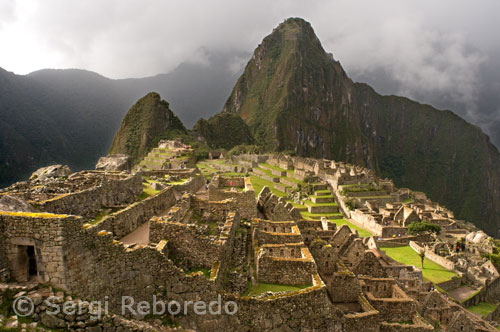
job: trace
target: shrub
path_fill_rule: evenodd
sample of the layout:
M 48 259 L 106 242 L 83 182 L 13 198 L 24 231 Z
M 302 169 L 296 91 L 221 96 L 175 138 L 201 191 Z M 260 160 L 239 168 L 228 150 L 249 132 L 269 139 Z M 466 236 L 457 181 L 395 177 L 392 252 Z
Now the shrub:
M 413 235 L 420 234 L 427 232 L 429 232 L 439 234 L 442 228 L 438 225 L 431 223 L 427 221 L 423 221 L 421 222 L 415 222 L 411 223 L 408 227 L 408 233 Z

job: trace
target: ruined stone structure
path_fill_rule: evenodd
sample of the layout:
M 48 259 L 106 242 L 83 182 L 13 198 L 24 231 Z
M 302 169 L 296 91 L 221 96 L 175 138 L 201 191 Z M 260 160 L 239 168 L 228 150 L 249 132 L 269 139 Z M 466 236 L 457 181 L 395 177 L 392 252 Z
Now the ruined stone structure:
M 482 286 L 482 290 L 471 301 L 483 301 L 500 289 L 499 274 L 491 263 L 477 258 L 492 248 L 481 244 L 479 232 L 469 239 L 468 256 L 455 257 L 444 240 L 407 236 L 403 231 L 409 223 L 430 220 L 441 225 L 448 235 L 461 236 L 462 224 L 453 220 L 451 212 L 432 203 L 423 194 L 395 188 L 391 181 L 379 179 L 369 170 L 333 161 L 275 155 L 246 155 L 236 157 L 232 162 L 242 163 L 242 167 L 257 168 L 260 163 L 266 162 L 265 174 L 272 178 L 280 172 L 278 184 L 288 191 L 297 184 L 296 179 L 310 179 L 312 190 L 326 192 L 311 199 L 320 206 L 333 198 L 339 204 L 328 204 L 330 209 L 312 211 L 277 196 L 266 186 L 256 195 L 249 177 L 228 177 L 217 175 L 209 183 L 193 169 L 153 167 L 142 172 L 90 171 L 17 184 L 2 191 L 0 195 L 14 197 L 26 203 L 23 208 L 30 211 L 0 211 L 0 280 L 20 283 L 35 281 L 64 290 L 75 298 L 87 300 L 107 300 L 111 313 L 92 323 L 77 316 L 49 317 L 39 299 L 52 294 L 64 297 L 46 287 L 26 293 L 37 302 L 35 319 L 49 327 L 69 330 L 110 331 L 116 332 L 126 330 L 159 331 L 158 321 L 130 313 L 121 314 L 121 295 L 132 296 L 135 302 L 144 301 L 152 305 L 155 300 L 184 302 L 209 301 L 234 302 L 238 310 L 231 314 L 197 315 L 191 310 L 186 313 L 160 317 L 171 323 L 198 331 L 244 331 L 420 332 L 433 331 L 436 322 L 446 331 L 495 331 L 490 324 L 430 289 L 418 268 L 401 264 L 389 258 L 378 247 L 380 236 L 360 238 L 358 232 L 335 221 L 344 216 L 386 238 L 391 245 L 409 244 L 417 250 L 426 250 L 428 257 L 460 273 L 460 277 L 439 286 L 448 287 L 467 281 Z M 282 286 L 286 290 L 254 294 L 255 287 L 262 284 Z M 190 150 L 165 141 L 160 149 Z M 326 216 L 304 217 L 302 212 Z M 413 202 L 401 203 L 401 199 L 413 198 Z M 161 154 L 165 151 L 153 150 L 152 154 Z M 350 204 L 359 205 L 353 211 Z

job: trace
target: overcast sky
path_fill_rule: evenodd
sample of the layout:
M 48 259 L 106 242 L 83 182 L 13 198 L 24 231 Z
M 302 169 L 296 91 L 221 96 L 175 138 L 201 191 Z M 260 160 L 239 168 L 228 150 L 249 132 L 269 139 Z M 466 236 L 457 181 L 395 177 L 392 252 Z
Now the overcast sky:
M 220 52 L 239 54 L 227 65 L 234 70 L 240 70 L 247 61 L 241 54 L 250 54 L 262 39 L 287 17 L 296 16 L 304 18 L 311 23 L 326 50 L 339 60 L 350 76 L 359 81 L 367 81 L 383 94 L 400 94 L 443 108 L 452 108 L 466 119 L 479 125 L 500 142 L 500 27 L 500 0 L 465 1 L 455 0 L 380 0 L 304 1 L 266 0 L 169 1 L 165 0 L 93 0 L 78 1 L 58 0 L 0 0 L 0 67 L 21 75 L 43 68 L 79 68 L 91 70 L 112 78 L 141 77 L 169 72 L 182 62 L 189 61 L 209 65 L 209 54 Z

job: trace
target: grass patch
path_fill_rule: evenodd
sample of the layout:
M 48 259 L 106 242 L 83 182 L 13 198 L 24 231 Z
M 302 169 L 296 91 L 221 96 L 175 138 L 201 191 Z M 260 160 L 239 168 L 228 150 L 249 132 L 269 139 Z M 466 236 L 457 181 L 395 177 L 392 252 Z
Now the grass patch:
M 247 175 L 246 173 L 230 172 L 225 172 L 220 174 L 221 176 L 230 177 L 246 177 Z
M 485 302 L 482 302 L 478 304 L 473 306 L 468 307 L 467 309 L 482 316 L 482 317 L 486 317 L 486 316 L 494 311 L 497 307 L 497 305 Z
M 329 221 L 334 223 L 338 226 L 336 227 L 339 228 L 343 225 L 346 225 L 351 229 L 357 230 L 359 236 L 362 237 L 369 237 L 373 235 L 372 233 L 365 229 L 359 226 L 352 223 L 345 219 L 337 219 Z
M 272 169 L 278 171 L 285 172 L 288 171 L 277 166 L 272 165 L 267 163 L 261 163 L 258 165 L 262 165 L 269 169 Z
M 258 283 L 257 285 L 251 288 L 246 292 L 245 296 L 254 296 L 267 292 L 273 292 L 294 291 L 298 291 L 312 286 L 310 285 L 288 285 L 276 284 Z
M 142 200 L 155 195 L 159 193 L 160 191 L 161 190 L 156 190 L 150 187 L 149 183 L 143 183 L 143 193 L 139 196 L 139 200 Z
M 417 252 L 416 252 L 409 246 L 402 247 L 398 247 L 392 248 L 386 247 L 380 248 L 385 251 L 388 256 L 401 263 L 408 265 L 413 265 L 417 267 L 417 268 L 421 268 L 421 259 Z M 451 279 L 455 276 L 458 276 L 453 272 L 448 270 L 438 264 L 431 261 L 425 258 L 424 263 L 424 269 L 422 270 L 424 279 L 426 279 L 436 284 L 447 281 Z
M 313 203 L 312 201 L 308 200 L 304 202 L 304 204 L 312 206 L 319 206 L 317 207 L 324 206 L 337 206 L 337 204 L 336 202 L 326 203 Z
M 330 191 L 331 190 L 325 189 L 327 190 L 319 190 L 315 191 L 315 195 L 318 196 L 330 196 L 334 197 L 333 196 Z
M 287 197 L 287 194 L 274 188 L 274 183 L 263 179 L 259 177 L 254 175 L 250 175 L 250 179 L 253 187 L 255 191 L 256 196 L 259 196 L 258 195 L 264 186 L 268 186 L 270 189 L 272 193 L 279 197 Z
M 201 162 L 196 164 L 197 167 L 200 171 L 202 175 L 206 178 L 212 178 L 213 174 L 217 173 L 217 170 L 213 168 L 205 162 Z

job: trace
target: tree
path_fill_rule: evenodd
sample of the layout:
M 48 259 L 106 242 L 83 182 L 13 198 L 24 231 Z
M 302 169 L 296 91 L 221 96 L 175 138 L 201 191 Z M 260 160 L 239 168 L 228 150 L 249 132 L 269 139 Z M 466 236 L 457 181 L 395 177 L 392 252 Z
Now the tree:
M 419 251 L 419 255 L 421 259 L 421 267 L 423 271 L 424 268 L 424 264 L 425 254 L 425 250 L 423 249 Z
M 439 225 L 431 223 L 427 221 L 423 221 L 421 222 L 415 222 L 411 223 L 408 227 L 408 233 L 412 235 L 421 234 L 427 232 L 429 232 L 439 234 L 441 230 L 441 228 Z

